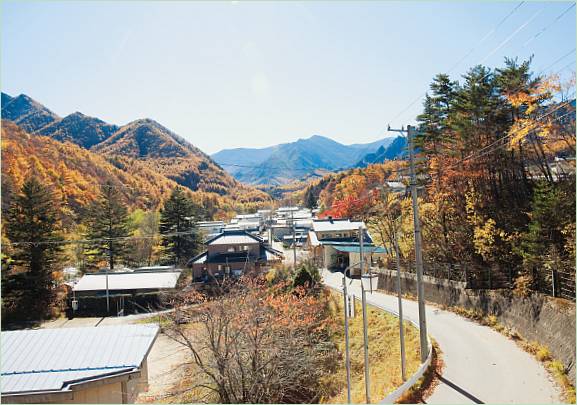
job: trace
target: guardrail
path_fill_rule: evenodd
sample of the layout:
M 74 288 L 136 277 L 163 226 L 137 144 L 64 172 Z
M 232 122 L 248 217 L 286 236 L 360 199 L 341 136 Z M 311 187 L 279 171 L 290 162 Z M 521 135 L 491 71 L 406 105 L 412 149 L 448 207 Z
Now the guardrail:
M 405 382 L 390 393 L 378 403 L 386 404 L 393 403 L 399 399 L 404 394 L 422 377 L 430 365 L 432 360 L 432 344 L 429 336 L 427 336 L 428 356 L 424 363 L 421 364 L 416 372 L 408 378 Z M 371 300 L 367 297 L 367 303 L 384 311 L 389 313 L 398 318 L 399 316 L 398 312 L 385 307 L 378 303 Z M 404 314 L 403 319 L 409 322 L 419 331 L 419 324 L 414 320 Z M 342 294 L 342 288 L 332 286 L 324 284 L 325 286 Z M 360 301 L 359 297 L 352 295 L 355 299 Z

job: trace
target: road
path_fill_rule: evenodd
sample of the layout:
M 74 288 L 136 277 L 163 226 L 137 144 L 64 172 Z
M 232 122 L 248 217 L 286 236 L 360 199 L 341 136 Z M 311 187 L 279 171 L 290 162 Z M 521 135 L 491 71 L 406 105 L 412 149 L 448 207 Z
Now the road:
M 494 330 L 447 311 L 440 310 L 431 306 L 426 306 L 426 312 L 429 336 L 436 340 L 441 350 L 445 367 L 439 382 L 431 396 L 427 399 L 427 403 L 447 404 L 466 403 L 561 403 L 559 390 L 542 364 L 520 348 L 512 341 Z M 367 301 L 397 312 L 397 296 L 374 292 L 367 295 Z M 414 321 L 418 321 L 418 310 L 416 301 L 403 300 L 403 309 L 405 317 Z M 341 289 L 342 283 L 342 273 L 331 273 L 325 270 L 323 274 L 324 283 Z M 360 280 L 353 280 L 348 289 L 360 298 Z

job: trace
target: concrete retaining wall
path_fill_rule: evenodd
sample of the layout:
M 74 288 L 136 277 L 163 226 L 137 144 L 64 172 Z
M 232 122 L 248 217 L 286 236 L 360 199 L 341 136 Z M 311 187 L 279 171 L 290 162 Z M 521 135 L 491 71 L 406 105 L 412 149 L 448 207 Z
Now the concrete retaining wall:
M 568 370 L 571 379 L 575 384 L 576 330 L 576 320 L 575 303 L 538 294 L 525 298 L 516 297 L 508 290 L 473 290 L 465 288 L 465 283 L 438 279 L 424 276 L 424 285 L 425 299 L 431 302 L 448 306 L 457 306 L 481 311 L 487 315 L 495 315 L 500 323 L 515 330 L 525 339 L 531 341 L 536 341 L 549 348 L 553 356 L 562 362 Z M 379 274 L 378 289 L 390 292 L 396 292 L 396 272 L 382 269 Z M 402 273 L 401 284 L 402 291 L 416 296 L 416 276 L 411 273 Z

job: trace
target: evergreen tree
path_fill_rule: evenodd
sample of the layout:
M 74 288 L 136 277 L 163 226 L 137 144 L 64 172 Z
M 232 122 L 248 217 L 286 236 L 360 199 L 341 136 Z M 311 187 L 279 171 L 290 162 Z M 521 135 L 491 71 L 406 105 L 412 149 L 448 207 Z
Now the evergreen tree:
M 416 138 L 416 145 L 425 152 L 433 155 L 437 155 L 444 152 L 447 146 L 449 146 L 453 141 L 449 130 L 450 118 L 456 98 L 458 87 L 457 82 L 451 81 L 448 75 L 444 74 L 438 74 L 433 80 L 430 86 L 431 94 L 427 94 L 423 105 L 424 107 L 423 113 L 417 117 L 419 123 L 419 132 Z
M 202 217 L 202 210 L 190 199 L 184 193 L 182 187 L 177 187 L 172 193 L 170 197 L 165 203 L 160 215 L 160 233 L 167 236 L 162 236 L 162 244 L 165 248 L 165 254 L 166 260 L 177 265 L 181 264 L 188 258 L 194 256 L 199 249 L 201 243 L 201 239 L 196 226 L 196 219 Z
M 109 181 L 103 188 L 100 198 L 93 203 L 89 210 L 89 218 L 87 239 L 95 241 L 89 243 L 91 251 L 90 255 L 93 260 L 107 260 L 110 268 L 113 270 L 119 259 L 125 258 L 128 253 L 128 248 L 127 237 L 130 236 L 131 230 L 130 222 L 126 207 L 120 199 L 120 195 Z
M 6 235 L 13 242 L 40 242 L 36 243 L 15 244 L 11 253 L 11 264 L 17 271 L 13 274 L 3 274 L 2 293 L 5 307 L 13 305 L 19 316 L 28 319 L 40 319 L 46 314 L 54 298 L 53 272 L 55 266 L 58 262 L 61 251 L 61 246 L 58 242 L 62 240 L 59 227 L 58 215 L 51 192 L 34 177 L 27 180 L 22 187 L 20 194 L 14 197 L 9 208 L 6 223 Z

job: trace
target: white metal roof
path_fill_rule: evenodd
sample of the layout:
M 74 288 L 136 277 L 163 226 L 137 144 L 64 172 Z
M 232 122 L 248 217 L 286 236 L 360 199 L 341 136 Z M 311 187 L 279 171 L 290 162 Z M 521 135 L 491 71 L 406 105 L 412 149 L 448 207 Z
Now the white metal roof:
M 109 375 L 133 370 L 140 367 L 155 340 L 159 330 L 158 325 L 124 325 L 114 326 L 25 330 L 1 332 L 1 353 L 2 357 L 0 382 L 2 394 L 44 391 L 65 390 L 70 383 L 88 379 L 100 378 Z
M 325 220 L 317 220 L 313 221 L 313 228 L 314 232 L 331 231 L 358 230 L 361 225 L 364 229 L 364 223 L 361 221 L 352 221 L 348 220 L 331 220 L 333 221 Z
M 237 244 L 256 244 L 260 242 L 252 237 L 246 234 L 230 234 L 232 235 L 223 234 L 222 236 L 215 239 L 209 243 L 210 245 Z
M 176 270 L 174 271 L 144 272 L 118 273 L 109 273 L 108 278 L 109 290 L 149 289 L 168 289 L 175 288 L 182 271 Z M 94 291 L 106 289 L 106 273 L 99 273 L 97 274 L 87 274 L 82 277 L 74 287 L 74 291 Z

